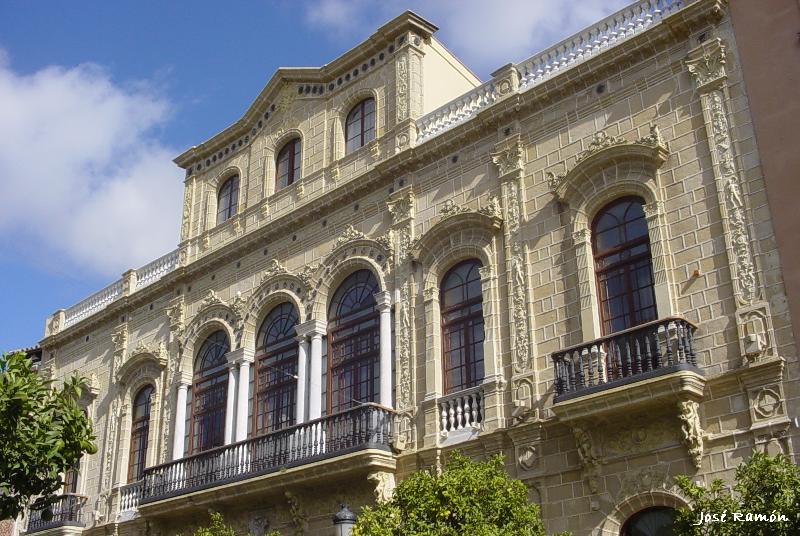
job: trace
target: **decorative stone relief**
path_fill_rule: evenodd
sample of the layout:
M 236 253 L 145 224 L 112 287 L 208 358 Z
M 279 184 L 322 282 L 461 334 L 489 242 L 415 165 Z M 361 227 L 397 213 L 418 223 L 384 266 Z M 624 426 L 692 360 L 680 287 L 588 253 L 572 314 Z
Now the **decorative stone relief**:
M 284 494 L 288 504 L 290 521 L 293 528 L 293 534 L 297 536 L 303 536 L 306 532 L 308 524 L 308 515 L 302 507 L 301 507 L 299 499 L 295 494 L 287 490 Z
M 466 207 L 457 204 L 451 199 L 447 199 L 442 206 L 439 211 L 439 215 L 443 218 L 447 218 L 459 214 L 469 211 Z
M 572 426 L 573 437 L 574 436 L 580 460 L 583 467 L 584 478 L 586 479 L 589 486 L 590 492 L 594 494 L 598 492 L 598 482 L 600 470 L 600 460 L 595 454 L 593 441 L 589 431 L 584 426 L 576 424 Z
M 654 124 L 650 126 L 650 134 L 637 140 L 635 143 L 642 145 L 648 145 L 654 147 L 662 147 L 667 148 L 667 144 L 664 140 L 657 125 Z
M 397 58 L 396 67 L 396 96 L 397 122 L 403 121 L 409 117 L 409 98 L 408 75 L 408 58 L 405 54 Z
M 353 225 L 348 225 L 340 235 L 334 242 L 334 249 L 354 240 L 367 239 L 365 234 L 355 229 Z
M 123 363 L 124 358 L 128 343 L 128 333 L 127 324 L 122 324 L 117 326 L 111 336 L 113 347 L 114 348 L 113 353 L 113 374 L 116 374 L 120 369 Z
M 399 321 L 400 327 L 398 355 L 399 353 L 398 372 L 399 378 L 398 407 L 405 408 L 414 405 L 412 397 L 411 373 L 412 359 L 412 330 L 410 314 L 411 304 L 410 296 L 411 292 L 410 288 L 410 284 L 407 280 L 401 288 L 400 294 L 399 313 L 400 317 Z
M 580 152 L 577 156 L 575 162 L 577 164 L 594 154 L 604 149 L 618 145 L 627 143 L 626 139 L 610 135 L 603 131 L 599 131 L 593 135 L 593 137 L 586 150 Z
M 112 401 L 108 414 L 108 427 L 106 445 L 102 467 L 103 467 L 103 489 L 107 490 L 111 489 L 113 474 L 114 459 L 117 448 L 117 435 L 121 414 L 119 397 L 115 396 Z
M 618 426 L 604 434 L 603 441 L 604 456 L 628 456 L 638 453 L 651 452 L 658 448 L 671 444 L 677 444 L 680 436 L 676 427 L 666 426 L 663 422 L 649 421 L 642 418 L 640 422 Z
M 315 264 L 306 264 L 303 268 L 296 276 L 302 281 L 306 288 L 306 292 L 310 292 L 313 286 L 314 275 L 317 270 L 319 265 Z
M 751 365 L 769 357 L 774 356 L 776 352 L 774 346 L 768 304 L 764 303 L 751 307 L 739 308 L 739 323 L 743 332 L 742 351 L 746 365 Z
M 698 411 L 699 405 L 696 401 L 678 401 L 678 408 L 679 412 L 678 416 L 681 422 L 681 429 L 684 443 L 692 459 L 695 468 L 700 469 L 703 455 L 703 431 Z
M 416 413 L 416 408 L 412 407 L 405 411 L 400 412 L 396 419 L 396 433 L 394 438 L 393 447 L 396 450 L 401 452 L 413 445 L 414 437 L 414 420 Z
M 615 498 L 617 503 L 621 502 L 628 497 L 632 497 L 653 491 L 662 490 L 670 490 L 673 486 L 669 472 L 667 463 L 661 463 L 654 466 L 643 468 L 635 472 L 631 471 L 624 473 L 620 478 L 620 485 Z
M 204 298 L 200 303 L 199 309 L 201 310 L 207 308 L 217 305 L 225 306 L 226 305 L 224 301 L 216 295 L 215 290 L 209 289 L 206 294 Z
M 512 172 L 521 171 L 524 166 L 524 149 L 521 140 L 517 140 L 515 143 L 502 150 L 492 154 L 492 162 L 497 166 L 501 177 Z
M 288 273 L 288 271 L 280 262 L 273 258 L 270 262 L 261 279 L 261 285 L 270 278 L 279 275 Z
M 782 407 L 783 404 L 781 395 L 775 390 L 765 387 L 758 391 L 752 403 L 753 411 L 758 418 L 765 419 L 770 419 L 784 413 Z
M 557 173 L 550 171 L 545 172 L 545 173 L 549 190 L 552 192 L 556 192 L 561 184 L 563 183 L 566 175 L 565 173 Z
M 181 296 L 172 300 L 169 305 L 165 309 L 165 313 L 170 322 L 170 331 L 179 337 L 185 326 L 184 327 L 185 310 L 183 297 Z
M 394 474 L 380 471 L 371 473 L 367 477 L 369 481 L 374 483 L 375 487 L 374 492 L 376 500 L 379 503 L 387 502 L 391 501 L 396 486 Z
M 502 218 L 502 213 L 501 209 L 500 202 L 497 196 L 493 195 L 489 199 L 489 203 L 485 206 L 480 208 L 478 212 L 491 218 Z
M 726 47 L 718 39 L 709 43 L 708 52 L 695 59 L 687 60 L 687 69 L 694 78 L 698 88 L 702 88 L 710 84 L 722 81 L 726 76 L 725 66 L 726 62 L 725 55 Z
M 182 221 L 181 239 L 184 240 L 189 239 L 190 231 L 191 211 L 194 186 L 195 181 L 192 178 L 185 186 L 185 193 L 183 206 Z
M 439 290 L 438 287 L 431 286 L 424 289 L 423 292 L 423 297 L 426 302 L 431 300 L 438 299 Z
M 408 219 L 413 217 L 415 206 L 415 197 L 410 189 L 403 194 L 387 202 L 387 207 L 392 217 L 393 224 L 398 224 L 403 222 Z
M 539 456 L 536 447 L 533 445 L 527 445 L 518 450 L 517 459 L 518 464 L 523 470 L 528 471 L 536 469 L 539 463 Z

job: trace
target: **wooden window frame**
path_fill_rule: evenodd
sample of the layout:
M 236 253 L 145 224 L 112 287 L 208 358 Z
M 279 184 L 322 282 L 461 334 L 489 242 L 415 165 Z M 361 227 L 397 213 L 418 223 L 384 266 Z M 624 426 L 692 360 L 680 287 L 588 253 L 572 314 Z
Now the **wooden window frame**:
M 217 330 L 209 335 L 203 342 L 195 360 L 196 365 L 193 379 L 189 434 L 189 456 L 224 445 L 224 429 L 227 406 L 228 367 L 220 364 L 210 367 L 198 369 L 203 363 L 200 359 L 207 344 L 220 344 L 210 340 L 220 332 L 225 338 L 227 349 L 222 355 L 227 354 L 230 350 L 230 341 L 226 333 L 222 330 Z M 222 421 L 218 429 L 214 428 L 211 432 L 215 437 L 219 437 L 218 443 L 203 447 L 196 444 L 201 435 L 195 437 L 195 428 L 199 417 L 206 414 L 212 414 L 219 411 L 218 407 L 198 413 L 196 409 L 202 395 L 213 390 L 222 391 L 225 402 L 221 406 Z M 202 435 L 205 430 L 199 430 Z M 216 443 L 212 439 L 211 443 Z
M 238 211 L 238 203 L 240 180 L 239 175 L 233 175 L 225 180 L 225 181 L 219 189 L 217 195 L 217 216 L 216 221 L 217 225 L 221 224 L 236 215 Z M 228 195 L 228 200 L 226 204 L 222 204 L 223 195 Z
M 155 390 L 154 385 L 148 384 L 138 390 L 133 400 L 130 444 L 129 449 L 128 472 L 127 478 L 129 483 L 138 481 L 143 477 L 147 462 L 147 454 L 152 404 L 152 397 Z M 138 404 L 137 402 L 140 396 L 148 389 L 147 399 L 144 404 Z M 141 416 L 137 417 L 137 408 L 144 405 L 144 412 Z
M 295 137 L 285 143 L 281 148 L 276 157 L 276 173 L 275 188 L 276 192 L 293 184 L 301 179 L 302 175 L 302 150 L 300 137 Z M 282 176 L 280 170 L 281 162 L 285 155 L 287 162 L 286 185 L 281 185 Z M 295 159 L 300 159 L 299 165 L 295 165 Z
M 348 113 L 345 120 L 345 154 L 350 154 L 374 140 L 377 136 L 377 108 L 375 99 L 371 96 L 362 100 L 352 108 Z M 349 147 L 349 142 L 351 138 L 351 119 L 356 113 L 360 113 L 360 117 L 358 120 L 358 138 L 359 142 L 357 146 Z M 366 105 L 371 102 L 372 108 L 373 123 L 371 129 L 366 129 L 366 118 L 367 120 Z M 366 140 L 367 135 L 371 130 L 372 136 Z

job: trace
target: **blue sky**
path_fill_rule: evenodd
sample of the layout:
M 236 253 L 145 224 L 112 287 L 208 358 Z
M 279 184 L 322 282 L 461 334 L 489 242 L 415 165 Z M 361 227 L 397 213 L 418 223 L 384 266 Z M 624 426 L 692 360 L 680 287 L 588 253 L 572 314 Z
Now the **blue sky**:
M 189 146 L 201 142 L 235 121 L 279 66 L 322 66 L 369 35 L 382 23 L 406 9 L 413 9 L 442 28 L 436 35 L 483 79 L 502 64 L 521 60 L 627 4 L 620 0 L 506 0 L 498 3 L 479 0 L 265 0 L 218 2 L 110 1 L 6 0 L 0 3 L 0 289 L 0 351 L 36 344 L 42 336 L 45 317 L 57 309 L 69 306 L 118 278 L 125 269 L 137 267 L 177 247 L 182 174 L 170 160 Z

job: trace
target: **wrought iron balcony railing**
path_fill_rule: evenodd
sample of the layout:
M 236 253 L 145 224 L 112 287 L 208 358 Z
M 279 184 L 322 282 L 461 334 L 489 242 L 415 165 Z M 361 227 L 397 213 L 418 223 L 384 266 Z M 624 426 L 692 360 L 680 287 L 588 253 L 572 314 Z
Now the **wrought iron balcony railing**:
M 44 510 L 30 510 L 27 528 L 27 533 L 37 532 L 52 528 L 64 526 L 70 526 L 85 527 L 82 510 L 87 500 L 85 496 L 73 494 L 66 494 L 57 498 L 56 502 L 48 509 L 52 516 L 45 515 Z
M 693 343 L 693 337 L 696 326 L 687 320 L 679 317 L 669 317 L 641 325 L 556 352 L 552 356 L 555 367 L 555 401 L 579 396 L 682 369 L 696 368 L 697 364 Z
M 140 503 L 144 504 L 155 501 L 275 472 L 285 468 L 298 466 L 360 450 L 371 449 L 390 450 L 394 414 L 390 409 L 374 404 L 365 404 L 358 407 L 271 433 L 210 450 L 189 457 L 146 469 Z

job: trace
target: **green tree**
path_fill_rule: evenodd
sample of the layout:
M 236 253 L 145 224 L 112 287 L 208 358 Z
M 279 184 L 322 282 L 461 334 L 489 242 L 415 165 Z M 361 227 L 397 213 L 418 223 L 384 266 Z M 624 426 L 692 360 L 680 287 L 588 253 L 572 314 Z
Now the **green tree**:
M 210 512 L 210 524 L 197 528 L 192 534 L 192 536 L 236 536 L 235 530 L 230 526 L 226 524 L 223 515 L 218 512 Z M 281 536 L 279 532 L 275 530 L 273 530 L 263 536 Z M 249 534 L 248 536 L 253 536 Z
M 688 536 L 795 536 L 800 534 L 800 469 L 786 457 L 780 454 L 774 457 L 754 451 L 750 459 L 736 468 L 734 489 L 729 488 L 720 480 L 715 480 L 707 487 L 697 485 L 685 476 L 675 477 L 678 486 L 689 501 L 689 507 L 680 509 L 676 517 L 676 533 Z M 697 524 L 703 514 L 712 516 Z
M 84 453 L 97 452 L 91 427 L 85 413 L 77 406 L 85 381 L 78 377 L 68 378 L 59 390 L 54 388 L 33 369 L 30 361 L 24 353 L 4 354 L 0 358 L 0 455 L 0 519 L 15 518 L 23 512 L 26 505 L 34 498 L 33 509 L 47 510 L 55 498 L 54 494 L 62 485 L 61 475 L 76 463 Z
M 544 534 L 544 528 L 537 505 L 528 502 L 526 486 L 520 481 L 509 478 L 505 471 L 502 457 L 497 455 L 484 462 L 475 462 L 455 452 L 440 475 L 417 471 L 398 485 L 391 500 L 362 510 L 354 527 L 353 536 L 494 536 L 540 536 Z

